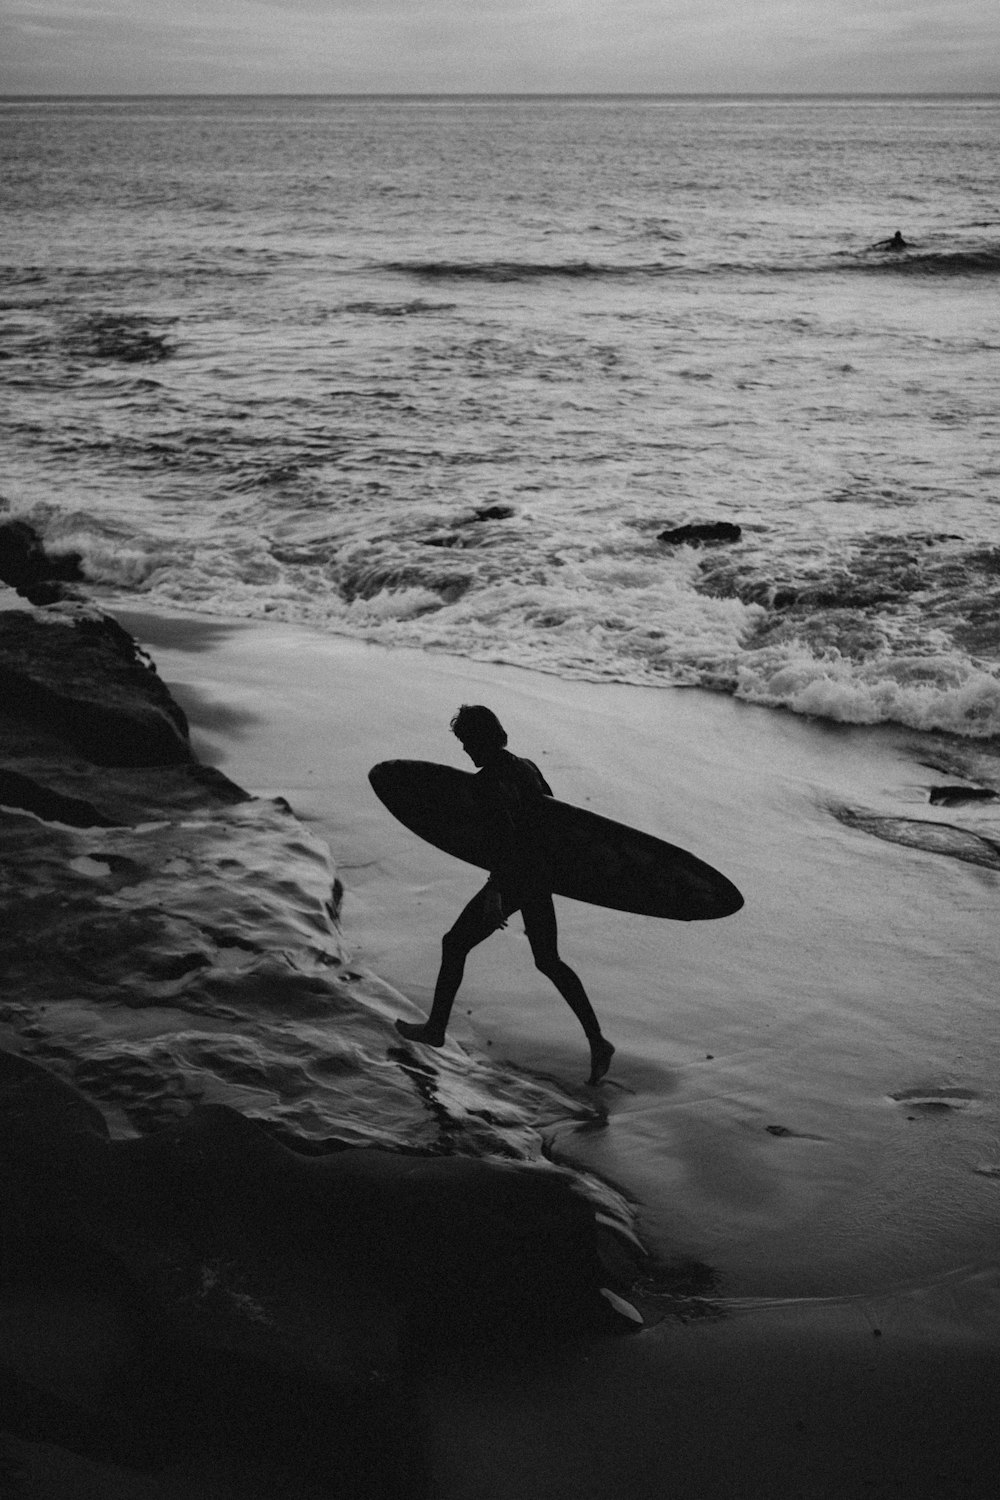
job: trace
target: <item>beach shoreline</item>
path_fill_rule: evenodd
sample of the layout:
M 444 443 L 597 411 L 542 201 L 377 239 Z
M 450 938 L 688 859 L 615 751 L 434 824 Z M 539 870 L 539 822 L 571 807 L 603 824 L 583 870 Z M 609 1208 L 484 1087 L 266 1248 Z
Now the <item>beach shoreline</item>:
M 364 787 L 366 765 L 394 755 L 456 760 L 447 739 L 447 709 L 465 697 L 487 697 L 565 796 L 637 822 L 656 800 L 650 767 L 681 766 L 670 788 L 671 834 L 734 875 L 763 926 L 757 936 L 721 938 L 728 924 L 669 929 L 675 978 L 690 991 L 669 1009 L 610 1008 L 605 978 L 622 956 L 589 908 L 565 917 L 564 944 L 599 981 L 622 1060 L 607 1088 L 608 1128 L 581 1130 L 572 1120 L 545 1130 L 547 1155 L 604 1177 L 636 1198 L 640 1227 L 660 1254 L 699 1256 L 718 1273 L 715 1293 L 668 1307 L 640 1333 L 608 1341 L 558 1339 L 519 1355 L 486 1347 L 429 1364 L 411 1393 L 430 1445 L 433 1493 L 445 1500 L 612 1500 L 613 1496 L 746 1497 L 968 1496 L 1000 1460 L 992 1394 L 1000 1368 L 1000 1278 L 966 1194 L 924 1222 L 903 1201 L 917 1182 L 929 1203 L 940 1192 L 942 1127 L 970 1169 L 992 1135 L 995 1100 L 984 1081 L 966 1108 L 941 1111 L 870 1096 L 879 1077 L 917 1078 L 913 1055 L 866 1061 L 848 1109 L 864 1115 L 856 1130 L 831 1143 L 829 1128 L 845 1069 L 806 1065 L 834 1035 L 821 1030 L 785 1060 L 776 1046 L 753 1059 L 710 1049 L 734 1038 L 731 1005 L 711 998 L 742 967 L 768 963 L 777 992 L 816 919 L 802 890 L 804 847 L 825 890 L 854 864 L 904 872 L 913 854 L 850 833 L 816 811 L 823 799 L 902 784 L 915 774 L 903 734 L 825 729 L 684 689 L 653 705 L 646 691 L 564 683 L 527 672 L 360 645 L 293 628 L 117 610 L 189 717 L 196 752 L 256 795 L 286 797 L 309 828 L 330 843 L 346 888 L 342 918 L 348 949 L 420 1009 L 426 1002 L 441 923 L 469 885 L 469 874 L 397 829 Z M 457 1016 L 459 1045 L 580 1093 L 583 1054 L 557 999 L 540 1003 L 517 936 L 470 975 L 471 1004 Z M 104 1500 L 256 1499 L 272 1480 L 171 1466 L 152 1479 L 16 1438 L 9 1462 L 24 1465 L 23 1495 L 68 1500 L 87 1487 Z M 942 885 L 993 898 L 997 877 L 916 854 L 932 888 L 917 900 L 917 923 L 940 903 Z M 863 1216 L 830 1252 L 830 1223 L 863 1193 L 897 1228 L 886 1235 Z M 810 828 L 801 848 L 781 846 L 790 824 L 806 815 L 828 830 L 828 849 Z M 653 958 L 637 922 L 626 935 L 630 963 L 647 972 Z M 880 1122 L 878 1171 L 868 1181 L 862 1159 L 872 1121 Z M 900 1255 L 908 1238 L 934 1232 L 939 1254 Z M 792 1035 L 777 1000 L 754 1023 Z M 777 909 L 794 928 L 786 954 L 777 941 Z M 903 1191 L 886 1200 L 888 1172 L 904 1172 Z M 761 870 L 781 847 L 791 868 Z M 918 1041 L 926 1065 L 941 1037 Z M 842 753 L 834 769 L 825 750 L 832 736 Z M 850 1059 L 858 1062 L 870 1040 L 862 1035 Z M 669 1021 L 669 1054 L 655 1035 Z M 902 1144 L 916 1126 L 924 1146 Z

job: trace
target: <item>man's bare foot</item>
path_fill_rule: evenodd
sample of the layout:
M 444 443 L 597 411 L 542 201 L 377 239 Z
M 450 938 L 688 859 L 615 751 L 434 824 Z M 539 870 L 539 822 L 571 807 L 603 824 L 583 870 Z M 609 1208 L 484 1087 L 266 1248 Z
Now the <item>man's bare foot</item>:
M 432 1032 L 426 1023 L 411 1023 L 398 1019 L 395 1023 L 397 1031 L 408 1040 L 418 1042 L 436 1048 L 444 1045 L 445 1035 Z
M 600 1035 L 591 1042 L 591 1072 L 588 1081 L 588 1085 L 596 1085 L 607 1074 L 615 1050 L 614 1046 Z

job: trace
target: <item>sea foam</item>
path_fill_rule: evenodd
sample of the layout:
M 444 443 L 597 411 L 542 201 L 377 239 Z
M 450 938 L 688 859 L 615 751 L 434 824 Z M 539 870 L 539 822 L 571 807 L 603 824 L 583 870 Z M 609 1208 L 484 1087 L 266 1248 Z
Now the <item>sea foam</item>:
M 927 595 L 913 591 L 886 614 L 884 572 L 847 570 L 835 586 L 803 591 L 793 609 L 783 606 L 780 588 L 760 583 L 759 540 L 747 544 L 753 567 L 715 551 L 709 562 L 697 547 L 657 548 L 642 528 L 605 530 L 580 517 L 577 528 L 540 519 L 534 526 L 500 521 L 443 531 L 433 509 L 389 533 L 354 518 L 355 535 L 347 540 L 275 547 L 236 518 L 229 532 L 171 539 L 116 536 L 112 524 L 64 516 L 46 507 L 23 512 L 54 551 L 78 553 L 85 576 L 106 596 L 214 614 L 299 622 L 376 643 L 429 649 L 576 678 L 648 686 L 700 686 L 803 715 L 854 724 L 890 723 L 984 739 L 1000 733 L 1000 668 L 960 649 L 946 624 L 945 605 L 957 627 L 963 622 L 962 553 L 942 573 L 940 624 L 932 628 L 922 621 Z M 981 584 L 982 567 L 968 573 L 966 592 Z
M 737 672 L 736 696 L 765 706 L 782 707 L 800 714 L 854 724 L 898 723 L 917 730 L 932 730 L 985 739 L 1000 734 L 1000 678 L 956 656 L 905 658 L 882 657 L 860 663 L 832 653 L 820 659 L 804 649 L 797 656 L 789 652 L 778 660 L 763 652 L 764 660 L 742 661 Z

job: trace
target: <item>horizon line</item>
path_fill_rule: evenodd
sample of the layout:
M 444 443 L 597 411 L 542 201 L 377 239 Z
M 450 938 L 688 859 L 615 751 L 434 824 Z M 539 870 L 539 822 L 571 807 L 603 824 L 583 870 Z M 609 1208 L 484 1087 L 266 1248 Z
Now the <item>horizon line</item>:
M 1000 99 L 1000 89 L 968 90 L 667 90 L 559 90 L 537 91 L 515 90 L 253 90 L 183 90 L 98 92 L 0 92 L 1 100 L 213 99 L 235 98 L 244 99 L 550 99 L 964 99 Z

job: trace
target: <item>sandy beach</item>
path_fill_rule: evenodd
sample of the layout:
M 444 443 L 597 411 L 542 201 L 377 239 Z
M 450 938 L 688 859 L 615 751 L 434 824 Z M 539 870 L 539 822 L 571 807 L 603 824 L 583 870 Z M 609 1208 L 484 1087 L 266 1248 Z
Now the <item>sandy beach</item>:
M 583 976 L 619 1053 L 601 1094 L 605 1123 L 551 1122 L 544 1131 L 550 1156 L 607 1178 L 634 1200 L 640 1234 L 660 1258 L 709 1267 L 714 1290 L 689 1320 L 668 1316 L 630 1339 L 538 1352 L 527 1371 L 471 1356 L 427 1379 L 422 1392 L 441 1496 L 519 1500 L 576 1495 L 807 1496 L 988 1494 L 996 1471 L 995 1389 L 1000 1343 L 996 1234 L 998 1156 L 995 1016 L 989 974 L 995 974 L 997 874 L 974 864 L 874 838 L 831 815 L 840 806 L 926 819 L 927 787 L 943 778 L 914 759 L 905 733 L 823 726 L 700 693 L 597 686 L 415 652 L 385 651 L 291 627 L 156 616 L 118 609 L 115 614 L 148 650 L 191 721 L 196 751 L 255 794 L 287 796 L 298 816 L 329 841 L 346 888 L 342 920 L 348 949 L 410 1000 L 406 1015 L 427 1009 L 441 935 L 477 878 L 394 825 L 367 788 L 366 770 L 383 757 L 461 760 L 446 724 L 460 701 L 488 701 L 508 727 L 512 746 L 536 758 L 559 795 L 662 835 L 720 866 L 745 892 L 746 910 L 726 923 L 681 926 L 565 903 L 560 910 L 563 950 Z M 585 1049 L 559 997 L 541 992 L 516 923 L 475 955 L 456 1012 L 453 1044 L 584 1096 Z

